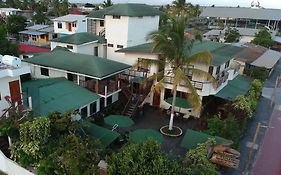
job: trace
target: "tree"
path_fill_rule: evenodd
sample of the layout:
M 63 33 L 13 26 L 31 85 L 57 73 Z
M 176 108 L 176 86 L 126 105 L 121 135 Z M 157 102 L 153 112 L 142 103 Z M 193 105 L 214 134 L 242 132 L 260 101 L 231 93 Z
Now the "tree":
M 269 72 L 267 68 L 263 67 L 252 67 L 254 68 L 246 69 L 244 70 L 244 74 L 245 74 L 250 77 L 254 79 L 258 79 L 263 82 L 268 78 L 269 74 Z
M 178 174 L 183 174 L 179 173 L 180 167 L 178 163 L 174 160 L 168 158 L 167 155 L 162 152 L 160 146 L 157 142 L 152 140 L 149 140 L 141 144 L 130 144 L 122 148 L 119 153 L 114 153 L 106 159 L 107 165 L 108 163 L 107 169 L 107 173 L 110 175 L 125 174 L 129 175 L 152 174 L 163 174 L 167 175 Z
M 172 2 L 173 5 L 175 9 L 175 13 L 178 14 L 182 13 L 182 12 L 186 11 L 186 0 L 176 0 Z
M 238 42 L 240 38 L 240 35 L 238 30 L 234 28 L 228 28 L 225 33 L 225 38 L 224 36 L 225 42 L 229 43 Z
M 27 20 L 24 16 L 20 15 L 11 15 L 7 17 L 7 22 L 6 24 L 7 32 L 12 35 L 17 35 L 19 31 L 21 31 L 25 29 L 26 25 L 26 20 Z
M 206 143 L 198 144 L 198 146 L 194 149 L 189 150 L 186 155 L 182 163 L 182 166 L 184 174 L 191 175 L 217 175 L 217 171 L 218 167 L 209 160 L 207 156 L 207 145 L 214 144 L 214 140 L 208 140 Z
M 254 40 L 251 41 L 251 43 L 262 46 L 268 48 L 269 48 L 275 45 L 277 43 L 273 40 L 272 39 L 270 32 L 268 32 L 268 30 L 264 28 L 265 29 L 261 29 L 255 36 Z
M 37 13 L 32 17 L 32 21 L 36 23 L 37 24 L 46 24 L 49 20 L 49 19 L 43 12 L 39 12 Z
M 0 53 L 3 55 L 12 55 L 16 56 L 19 55 L 18 44 L 14 44 L 10 41 L 7 38 L 7 32 L 6 25 L 0 24 Z
M 102 7 L 107 8 L 105 7 L 109 7 L 113 5 L 113 2 L 110 0 L 105 0 L 107 1 L 103 1 Z
M 159 92 L 164 87 L 163 83 L 165 82 L 166 78 L 173 77 L 173 82 L 171 82 L 173 85 L 173 97 L 171 113 L 169 125 L 169 130 L 173 129 L 174 110 L 175 106 L 176 95 L 177 89 L 180 83 L 184 82 L 184 86 L 189 90 L 189 94 L 188 99 L 192 106 L 196 110 L 200 110 L 201 104 L 201 100 L 191 82 L 191 81 L 186 72 L 192 71 L 194 76 L 198 76 L 204 78 L 209 81 L 213 81 L 213 77 L 208 73 L 199 69 L 193 67 L 190 65 L 199 64 L 206 66 L 209 66 L 211 63 L 212 57 L 211 53 L 207 51 L 199 52 L 195 54 L 191 54 L 191 50 L 195 41 L 188 38 L 184 35 L 186 21 L 186 17 L 183 13 L 178 17 L 170 17 L 167 24 L 158 31 L 153 32 L 150 36 L 152 40 L 153 51 L 157 53 L 161 53 L 158 60 L 143 59 L 139 62 L 143 65 L 155 65 L 159 68 L 165 68 L 164 70 L 160 70 L 155 74 L 147 79 L 159 81 L 154 85 L 153 91 Z M 199 39 L 197 36 L 196 38 L 198 41 Z

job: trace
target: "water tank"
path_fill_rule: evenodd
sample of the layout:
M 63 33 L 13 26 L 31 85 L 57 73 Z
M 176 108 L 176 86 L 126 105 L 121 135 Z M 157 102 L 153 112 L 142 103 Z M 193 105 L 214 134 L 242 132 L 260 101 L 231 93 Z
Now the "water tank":
M 19 67 L 21 66 L 21 62 L 20 58 L 19 58 L 12 56 L 8 55 L 4 55 L 2 58 L 2 63 L 6 65 L 8 65 L 14 67 Z

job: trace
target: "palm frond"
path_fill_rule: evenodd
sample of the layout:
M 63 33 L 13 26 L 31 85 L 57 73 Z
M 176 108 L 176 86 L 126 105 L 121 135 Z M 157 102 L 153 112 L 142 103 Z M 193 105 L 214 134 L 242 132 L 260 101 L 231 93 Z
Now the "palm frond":
M 207 72 L 200 69 L 193 68 L 192 71 L 194 75 L 194 76 L 199 77 L 205 78 L 206 80 L 212 83 L 213 87 L 217 86 L 216 85 L 216 80 L 212 75 Z
M 186 88 L 188 88 L 190 93 L 189 93 L 188 97 L 188 101 L 189 101 L 193 109 L 196 111 L 200 110 L 201 104 L 201 100 L 198 94 L 197 93 L 196 89 L 195 89 L 190 80 L 186 75 L 183 79 L 183 80 L 185 83 Z
M 208 51 L 201 51 L 203 52 L 199 52 L 190 56 L 187 60 L 189 64 L 200 64 L 209 66 L 211 63 L 213 58 L 212 54 Z

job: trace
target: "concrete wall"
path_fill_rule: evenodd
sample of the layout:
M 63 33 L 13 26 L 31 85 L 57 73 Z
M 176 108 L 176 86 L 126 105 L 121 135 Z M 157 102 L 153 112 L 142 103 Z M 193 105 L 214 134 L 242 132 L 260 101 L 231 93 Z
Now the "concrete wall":
M 84 19 L 80 19 L 75 22 L 70 22 L 58 21 L 54 21 L 54 33 L 65 34 L 71 34 L 83 32 L 87 32 L 87 23 L 86 16 Z M 68 26 L 69 22 L 72 26 L 72 30 L 70 31 L 68 30 Z M 62 28 L 58 28 L 58 23 L 62 23 Z M 73 27 L 72 23 L 76 23 L 76 27 Z
M 20 80 L 19 76 L 17 77 L 5 77 L 0 79 L 0 115 L 1 117 L 4 113 L 4 111 L 3 110 L 8 108 L 9 106 L 9 102 L 8 104 L 4 97 L 7 96 L 11 97 L 10 93 L 9 82 L 15 81 L 18 80 L 20 84 Z M 21 91 L 21 83 L 20 85 L 20 93 Z
M 34 174 L 27 170 L 22 167 L 15 162 L 5 156 L 1 151 L 0 149 L 0 172 L 4 172 L 5 174 L 12 175 L 34 175 Z
M 56 70 L 48 68 L 46 69 L 49 69 L 49 76 L 41 75 L 41 66 L 34 65 L 30 64 L 27 64 L 30 66 L 31 70 L 31 76 L 34 78 L 40 79 L 45 78 L 52 78 L 63 77 L 67 78 L 67 71 Z M 42 67 L 45 68 L 47 67 Z

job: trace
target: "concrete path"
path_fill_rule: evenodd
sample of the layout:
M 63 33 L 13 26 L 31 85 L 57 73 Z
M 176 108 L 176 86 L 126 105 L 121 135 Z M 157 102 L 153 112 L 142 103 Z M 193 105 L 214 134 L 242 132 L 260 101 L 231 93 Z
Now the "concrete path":
M 252 172 L 253 175 L 280 175 L 281 173 L 281 165 L 280 167 L 281 161 L 281 141 L 280 137 L 281 129 L 281 106 L 276 106 L 273 112 L 269 126 L 267 129 L 264 140 Z

